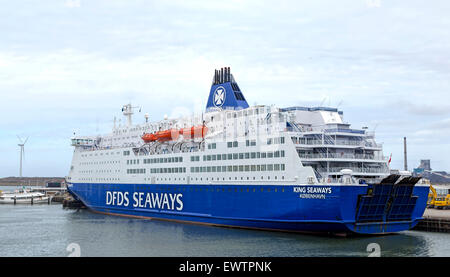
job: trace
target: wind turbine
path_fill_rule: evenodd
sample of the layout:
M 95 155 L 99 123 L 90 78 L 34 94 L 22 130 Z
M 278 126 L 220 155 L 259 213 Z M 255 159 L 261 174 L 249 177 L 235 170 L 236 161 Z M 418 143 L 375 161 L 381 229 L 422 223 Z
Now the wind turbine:
M 22 177 L 22 162 L 25 158 L 24 146 L 27 141 L 29 137 L 26 138 L 24 142 L 19 136 L 17 136 L 19 140 L 21 143 L 18 144 L 19 148 L 20 146 L 20 177 Z

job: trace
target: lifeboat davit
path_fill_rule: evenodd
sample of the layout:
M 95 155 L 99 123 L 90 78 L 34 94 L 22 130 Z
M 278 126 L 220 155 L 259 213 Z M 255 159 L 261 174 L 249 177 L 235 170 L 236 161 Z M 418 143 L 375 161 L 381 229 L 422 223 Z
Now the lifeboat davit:
M 186 128 L 180 129 L 180 133 L 185 139 L 204 138 L 208 130 L 208 128 L 207 127 L 203 125 L 198 125 L 200 126 L 193 126 L 190 128 Z
M 148 143 L 156 141 L 156 138 L 154 134 L 149 133 L 145 133 L 141 138 L 143 139 L 145 143 Z
M 156 132 L 154 135 L 156 139 L 157 140 L 162 142 L 167 141 L 173 140 L 177 140 L 179 136 L 179 131 L 175 129 L 168 129 L 170 130 L 160 131 Z

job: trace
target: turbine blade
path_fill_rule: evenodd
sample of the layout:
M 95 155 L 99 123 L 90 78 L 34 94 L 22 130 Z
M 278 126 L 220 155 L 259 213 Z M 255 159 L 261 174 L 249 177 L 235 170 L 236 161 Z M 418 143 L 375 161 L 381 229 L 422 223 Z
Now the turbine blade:
M 23 142 L 22 138 L 18 135 L 16 135 L 20 142 L 23 143 Z
M 28 136 L 23 143 L 24 145 L 26 143 L 29 137 L 30 136 Z

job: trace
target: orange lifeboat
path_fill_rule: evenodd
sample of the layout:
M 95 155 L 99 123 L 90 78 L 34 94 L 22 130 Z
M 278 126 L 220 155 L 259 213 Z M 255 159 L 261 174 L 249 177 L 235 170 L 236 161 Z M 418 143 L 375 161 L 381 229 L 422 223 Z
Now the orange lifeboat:
M 156 138 L 154 134 L 149 133 L 145 133 L 141 138 L 143 139 L 145 143 L 147 143 L 151 142 L 156 141 Z
M 179 131 L 175 129 L 168 129 L 170 130 L 159 131 L 154 134 L 156 139 L 157 140 L 162 142 L 167 141 L 173 140 L 177 140 L 179 136 Z
M 208 130 L 208 128 L 207 127 L 203 125 L 198 125 L 200 126 L 193 126 L 190 128 L 186 128 L 180 129 L 180 134 L 186 139 L 203 138 L 204 138 Z

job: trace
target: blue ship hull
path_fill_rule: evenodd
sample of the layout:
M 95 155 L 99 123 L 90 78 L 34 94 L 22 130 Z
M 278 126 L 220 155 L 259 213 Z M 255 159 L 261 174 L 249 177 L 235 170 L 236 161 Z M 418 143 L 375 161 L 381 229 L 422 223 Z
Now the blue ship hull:
M 130 217 L 147 218 L 222 226 L 295 232 L 382 234 L 397 232 L 413 228 L 422 217 L 425 208 L 429 190 L 428 186 L 364 185 L 315 185 L 311 186 L 263 185 L 206 185 L 146 184 L 104 184 L 70 183 L 69 192 L 84 203 L 87 207 L 96 212 Z

